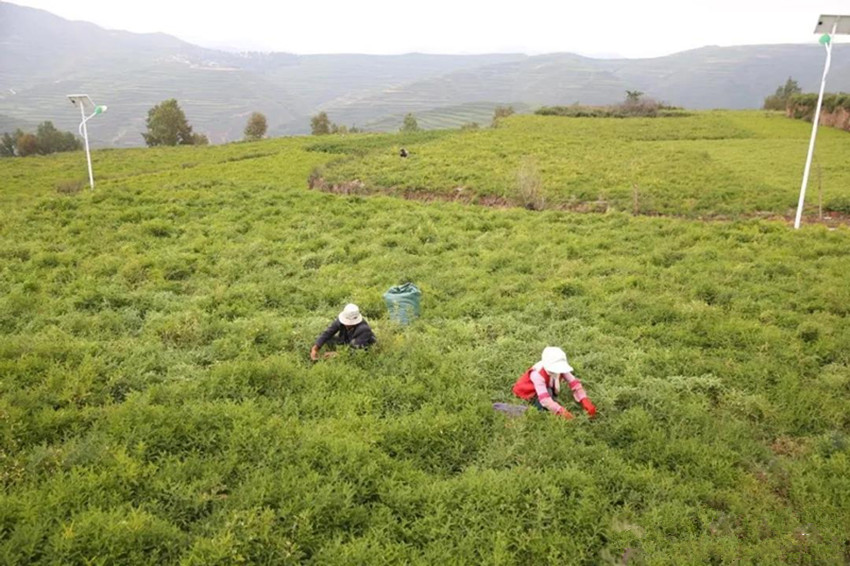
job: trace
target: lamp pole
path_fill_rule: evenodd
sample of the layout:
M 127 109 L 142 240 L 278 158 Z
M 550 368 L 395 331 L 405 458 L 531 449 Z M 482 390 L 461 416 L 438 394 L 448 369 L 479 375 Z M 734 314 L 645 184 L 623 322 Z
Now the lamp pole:
M 94 189 L 93 173 L 91 161 L 89 143 L 87 133 L 86 120 L 83 104 L 80 104 L 81 118 L 81 122 L 79 127 L 81 135 L 84 137 L 87 161 L 89 178 L 90 180 L 90 190 Z
M 89 142 L 87 134 L 87 129 L 86 122 L 94 116 L 101 114 L 107 110 L 107 106 L 103 105 L 95 106 L 88 95 L 68 95 L 68 97 L 73 104 L 78 104 L 81 112 L 81 122 L 78 130 L 83 139 L 84 137 L 90 185 L 90 189 L 93 190 L 94 184 Z M 93 107 L 93 112 L 88 116 L 85 115 L 85 106 Z
M 814 116 L 812 130 L 796 214 L 794 228 L 799 229 L 801 220 L 808 180 L 810 172 L 824 94 L 827 76 L 830 68 L 831 62 L 833 39 L 836 33 L 846 33 L 846 22 L 850 22 L 850 16 L 821 16 L 815 31 L 830 30 L 819 38 L 819 42 L 826 48 L 826 59 L 818 98 Z M 842 28 L 838 29 L 841 22 Z

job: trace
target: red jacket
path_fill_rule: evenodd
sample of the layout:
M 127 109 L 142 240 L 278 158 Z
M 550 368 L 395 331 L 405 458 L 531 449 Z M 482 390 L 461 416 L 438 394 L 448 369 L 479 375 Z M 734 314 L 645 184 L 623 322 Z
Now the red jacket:
M 518 397 L 530 402 L 536 397 L 543 407 L 549 410 L 572 418 L 572 415 L 552 398 L 555 394 L 552 385 L 553 378 L 566 382 L 576 402 L 580 403 L 591 418 L 596 414 L 596 408 L 588 398 L 582 386 L 581 382 L 570 373 L 566 373 L 555 376 L 548 373 L 542 366 L 542 362 L 538 362 L 521 376 L 513 386 L 512 391 Z M 537 387 L 532 379 L 532 375 L 537 382 Z
M 535 367 L 531 367 L 521 376 L 514 385 L 512 390 L 515 395 L 525 400 L 532 400 L 537 395 L 536 392 L 535 387 L 531 380 L 531 373 L 535 371 Z M 548 384 L 549 379 L 549 375 L 540 367 L 539 372 Z

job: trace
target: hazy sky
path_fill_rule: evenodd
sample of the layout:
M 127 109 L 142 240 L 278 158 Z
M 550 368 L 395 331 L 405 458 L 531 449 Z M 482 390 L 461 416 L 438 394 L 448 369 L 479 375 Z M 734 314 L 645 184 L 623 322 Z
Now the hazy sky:
M 522 0 L 508 3 L 474 0 L 285 0 L 193 1 L 171 0 L 14 0 L 15 4 L 41 8 L 67 19 L 88 21 L 108 29 L 119 29 L 137 32 L 163 32 L 200 45 L 298 53 L 361 53 L 394 54 L 411 52 L 457 53 L 521 52 L 531 54 L 554 52 L 575 52 L 590 55 L 614 54 L 629 57 L 653 57 L 707 45 L 723 45 L 818 42 L 813 32 L 819 14 L 850 14 L 850 0 L 650 0 L 606 1 Z

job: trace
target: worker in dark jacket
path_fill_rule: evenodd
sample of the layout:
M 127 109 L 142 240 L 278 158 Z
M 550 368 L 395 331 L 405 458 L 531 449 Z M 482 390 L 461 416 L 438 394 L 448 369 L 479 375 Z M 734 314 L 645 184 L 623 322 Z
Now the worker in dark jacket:
M 367 348 L 376 342 L 376 338 L 369 325 L 363 318 L 357 305 L 349 303 L 338 316 L 317 339 L 310 352 L 310 356 L 313 361 L 318 360 L 319 349 L 325 344 L 334 345 L 347 345 L 353 348 Z M 326 353 L 324 357 L 330 357 L 333 353 Z

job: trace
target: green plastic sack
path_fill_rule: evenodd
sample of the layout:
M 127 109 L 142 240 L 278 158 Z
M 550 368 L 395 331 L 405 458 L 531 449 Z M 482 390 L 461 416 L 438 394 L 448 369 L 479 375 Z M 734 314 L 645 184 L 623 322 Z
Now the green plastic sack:
M 409 282 L 402 285 L 392 287 L 387 291 L 383 295 L 389 313 L 390 319 L 403 325 L 407 325 L 420 315 L 420 309 L 421 291 L 412 283 Z

